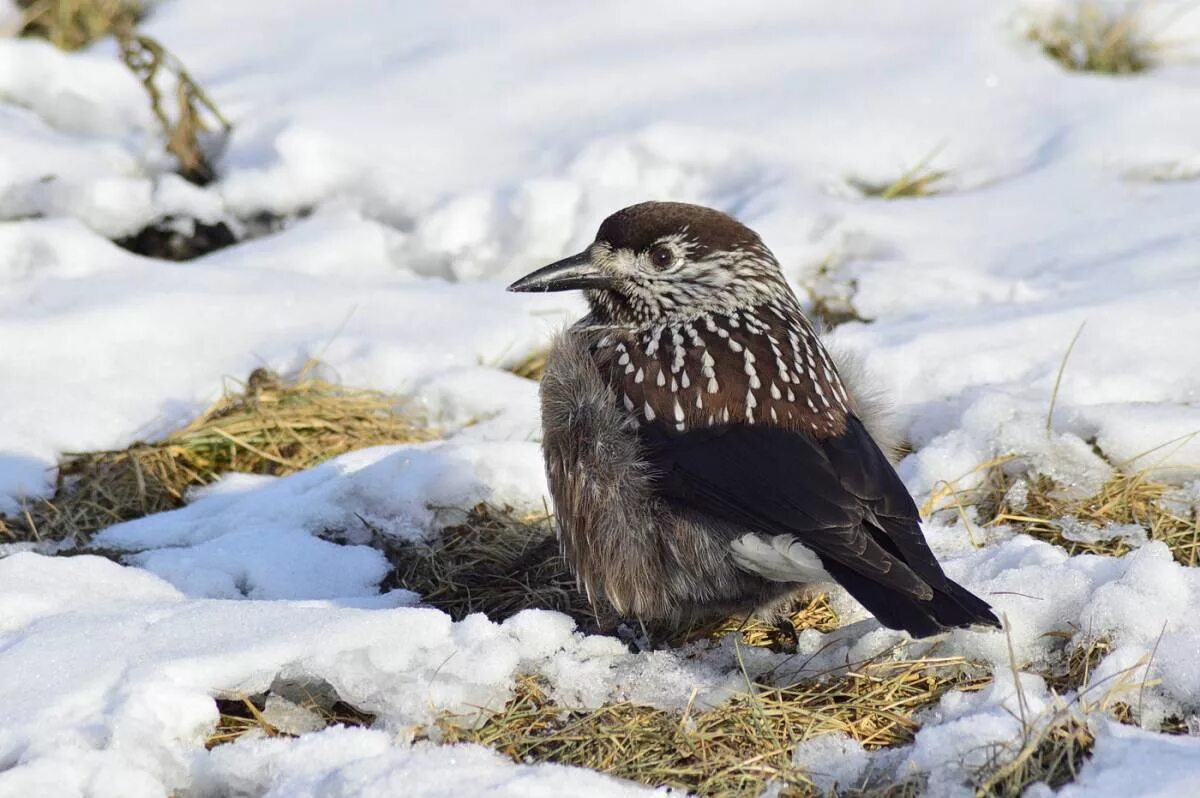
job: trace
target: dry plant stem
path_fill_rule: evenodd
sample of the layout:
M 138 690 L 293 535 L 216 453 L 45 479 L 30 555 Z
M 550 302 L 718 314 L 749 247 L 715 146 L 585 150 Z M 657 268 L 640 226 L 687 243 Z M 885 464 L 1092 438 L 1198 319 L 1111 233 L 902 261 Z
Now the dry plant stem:
M 142 83 L 147 93 L 151 107 L 167 138 L 166 149 L 179 160 L 181 176 L 202 186 L 215 178 L 215 172 L 206 155 L 200 141 L 200 134 L 211 132 L 210 123 L 205 121 L 205 115 L 218 125 L 223 133 L 227 133 L 231 126 L 217 107 L 177 59 L 155 40 L 145 35 L 124 31 L 118 37 L 123 61 Z M 164 108 L 163 98 L 157 82 L 162 72 L 174 77 L 174 119 Z
M 1056 376 L 1047 413 L 1046 424 L 1046 431 L 1049 435 L 1052 431 L 1053 413 L 1057 400 L 1063 376 L 1067 363 L 1074 348 L 1087 322 L 1082 322 L 1072 338 L 1064 354 L 1059 366 Z

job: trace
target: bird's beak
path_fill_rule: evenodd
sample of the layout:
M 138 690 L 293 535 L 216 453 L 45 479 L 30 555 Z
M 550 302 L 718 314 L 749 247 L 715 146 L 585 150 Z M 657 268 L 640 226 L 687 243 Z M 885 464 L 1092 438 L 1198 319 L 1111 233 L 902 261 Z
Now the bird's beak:
M 519 279 L 510 285 L 507 290 L 517 292 L 544 292 L 574 290 L 593 288 L 605 288 L 611 286 L 611 279 L 597 268 L 592 262 L 589 252 L 585 251 L 543 267 Z

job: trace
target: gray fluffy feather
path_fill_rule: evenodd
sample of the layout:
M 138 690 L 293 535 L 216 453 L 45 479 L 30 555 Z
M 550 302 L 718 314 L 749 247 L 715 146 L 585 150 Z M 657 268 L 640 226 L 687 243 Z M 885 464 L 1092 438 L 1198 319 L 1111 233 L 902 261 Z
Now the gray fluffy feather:
M 664 618 L 679 620 L 725 612 L 750 611 L 775 604 L 796 591 L 797 586 L 771 581 L 738 567 L 729 544 L 745 532 L 713 520 L 692 518 L 664 506 L 654 495 L 651 476 L 641 455 L 635 420 L 620 407 L 611 389 L 605 384 L 589 353 L 591 338 L 581 325 L 561 333 L 554 341 L 541 384 L 544 454 L 557 517 L 560 545 L 581 586 L 594 603 L 601 594 L 622 615 L 647 619 Z

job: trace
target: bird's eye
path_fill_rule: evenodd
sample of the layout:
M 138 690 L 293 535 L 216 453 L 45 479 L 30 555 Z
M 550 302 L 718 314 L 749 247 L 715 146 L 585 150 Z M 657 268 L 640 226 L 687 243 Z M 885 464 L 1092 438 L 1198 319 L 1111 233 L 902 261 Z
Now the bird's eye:
M 674 254 L 669 248 L 663 245 L 656 245 L 650 251 L 649 255 L 652 265 L 660 269 L 664 269 L 673 263 L 674 259 Z

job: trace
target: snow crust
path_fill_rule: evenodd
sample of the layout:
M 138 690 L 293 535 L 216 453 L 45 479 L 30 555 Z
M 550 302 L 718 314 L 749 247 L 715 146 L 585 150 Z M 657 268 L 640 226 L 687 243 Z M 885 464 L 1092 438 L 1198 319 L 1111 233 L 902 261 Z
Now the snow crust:
M 1096 690 L 1131 690 L 1147 727 L 1175 714 L 1200 731 L 1200 579 L 1139 527 L 1067 529 L 1072 536 L 1121 535 L 1137 548 L 1122 559 L 1075 555 L 1002 529 L 980 530 L 955 515 L 938 515 L 925 529 L 949 574 L 992 602 L 1007 620 L 1008 634 L 959 631 L 931 646 L 876 627 L 843 592 L 831 596 L 848 628 L 801 634 L 797 658 L 716 645 L 632 654 L 612 638 L 582 636 L 566 616 L 541 611 L 453 622 L 406 590 L 379 591 L 388 568 L 375 536 L 424 541 L 480 501 L 530 510 L 544 506 L 536 386 L 505 371 L 582 311 L 578 297 L 504 294 L 506 281 L 584 246 L 607 213 L 646 198 L 697 201 L 733 212 L 763 235 L 797 288 L 816 283 L 847 293 L 859 317 L 829 333 L 832 344 L 858 358 L 893 402 L 913 451 L 899 471 L 920 501 L 947 481 L 973 488 L 979 463 L 1015 451 L 1036 471 L 1084 493 L 1124 468 L 1180 482 L 1178 512 L 1196 512 L 1200 481 L 1200 91 L 1200 12 L 1181 1 L 1147 4 L 1144 29 L 1170 43 L 1151 72 L 1122 78 L 1066 73 L 1025 37 L 1030 26 L 1078 9 L 1074 0 L 821 4 L 687 2 L 386 4 L 373 0 L 266 0 L 237 4 L 155 2 L 143 29 L 173 50 L 235 125 L 212 185 L 200 189 L 172 175 L 141 87 L 116 59 L 112 40 L 69 55 L 36 40 L 0 40 L 0 512 L 50 492 L 60 452 L 120 447 L 187 422 L 232 379 L 262 365 L 285 372 L 317 356 L 345 383 L 408 394 L 448 436 L 436 443 L 356 451 L 285 479 L 229 476 L 179 510 L 107 528 L 95 543 L 126 558 L 46 557 L 47 547 L 4 546 L 0 564 L 0 795 L 626 795 L 641 789 L 577 769 L 512 763 L 484 749 L 412 743 L 412 727 L 444 711 L 475 717 L 509 697 L 517 674 L 540 673 L 565 708 L 627 699 L 670 708 L 713 706 L 759 673 L 794 679 L 885 652 L 966 656 L 991 665 L 996 681 L 978 693 L 950 692 L 927 714 L 912 745 L 872 754 L 835 735 L 798 744 L 794 759 L 829 788 L 873 773 L 931 772 L 930 795 L 969 795 L 963 779 L 1028 719 L 1061 710 L 1037 671 L 1054 663 L 1064 634 L 1113 646 L 1092 674 Z M 289 739 L 250 738 L 206 752 L 219 698 L 284 684 L 321 684 L 381 720 L 372 730 L 334 728 Z M 1095 755 L 1064 795 L 1177 795 L 1195 781 L 1195 742 L 1093 720 Z M 283 228 L 183 264 L 138 257 L 112 243 L 158 221 L 194 220 L 249 233 L 261 213 L 284 217 Z M 891 182 L 920 163 L 944 174 L 935 196 L 891 202 L 864 196 L 856 185 Z

